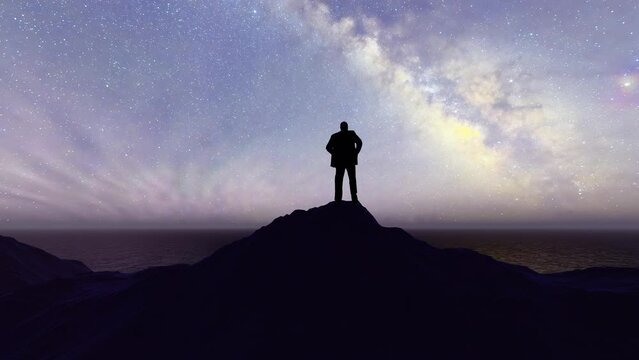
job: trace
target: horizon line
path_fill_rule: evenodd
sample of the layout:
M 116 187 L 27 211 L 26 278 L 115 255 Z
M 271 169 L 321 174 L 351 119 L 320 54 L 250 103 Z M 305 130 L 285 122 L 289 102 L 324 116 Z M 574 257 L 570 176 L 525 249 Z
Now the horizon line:
M 639 225 L 577 225 L 573 224 L 553 225 L 549 224 L 541 225 L 472 225 L 468 224 L 451 226 L 447 225 L 388 225 L 380 224 L 380 226 L 387 227 L 398 227 L 410 232 L 411 231 L 493 231 L 497 230 L 538 231 L 554 230 L 559 231 L 639 231 Z M 196 231 L 254 231 L 269 224 L 263 225 L 221 226 L 170 226 L 172 227 L 160 226 L 156 227 L 150 226 L 69 226 L 65 227 L 59 226 L 50 226 L 20 227 L 0 228 L 0 236 L 2 232 L 17 231 Z

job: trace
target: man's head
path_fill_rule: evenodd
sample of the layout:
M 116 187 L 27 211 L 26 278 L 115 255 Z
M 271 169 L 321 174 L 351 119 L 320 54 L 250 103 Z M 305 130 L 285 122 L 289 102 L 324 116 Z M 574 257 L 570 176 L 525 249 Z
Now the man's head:
M 340 123 L 340 127 L 341 131 L 347 131 L 348 129 L 348 123 L 344 121 Z

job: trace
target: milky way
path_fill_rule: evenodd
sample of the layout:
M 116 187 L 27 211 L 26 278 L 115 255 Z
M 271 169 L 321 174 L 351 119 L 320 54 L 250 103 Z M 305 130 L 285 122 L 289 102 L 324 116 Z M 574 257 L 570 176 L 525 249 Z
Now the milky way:
M 341 1 L 283 0 L 261 1 L 3 1 L 0 12 L 0 227 L 101 227 L 139 226 L 216 227 L 260 225 L 294 209 L 317 206 L 332 200 L 334 170 L 324 146 L 341 121 L 348 121 L 364 142 L 358 169 L 360 201 L 384 223 L 408 226 L 636 226 L 639 222 L 639 9 L 635 1 Z

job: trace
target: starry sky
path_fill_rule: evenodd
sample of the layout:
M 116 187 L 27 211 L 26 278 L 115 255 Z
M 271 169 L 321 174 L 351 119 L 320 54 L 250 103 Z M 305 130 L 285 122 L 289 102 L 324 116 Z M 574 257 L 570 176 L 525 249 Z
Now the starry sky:
M 584 226 L 633 227 L 639 225 L 639 6 L 635 0 L 435 1 L 196 0 L 26 1 L 3 0 L 0 9 L 0 228 L 32 227 L 228 227 L 261 225 L 292 210 L 322 205 L 332 200 L 334 170 L 324 146 L 341 121 L 348 121 L 364 142 L 358 168 L 359 198 L 382 224 L 418 227 L 489 226 Z

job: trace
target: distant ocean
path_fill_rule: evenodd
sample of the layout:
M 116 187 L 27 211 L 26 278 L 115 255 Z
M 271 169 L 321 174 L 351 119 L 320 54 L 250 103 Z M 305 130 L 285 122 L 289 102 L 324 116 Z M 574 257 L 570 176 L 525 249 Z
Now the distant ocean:
M 438 248 L 469 248 L 503 261 L 527 266 L 539 272 L 556 272 L 597 266 L 630 267 L 639 267 L 639 231 L 587 231 L 565 230 L 410 230 L 412 235 Z M 192 264 L 210 255 L 222 246 L 251 234 L 253 230 L 241 230 L 35 230 L 1 231 L 0 234 L 13 237 L 20 241 L 42 249 L 62 258 L 80 260 L 95 271 L 111 271 L 134 272 L 150 267 L 183 263 Z

